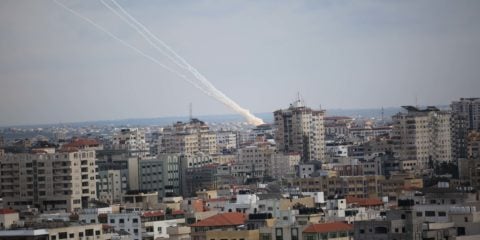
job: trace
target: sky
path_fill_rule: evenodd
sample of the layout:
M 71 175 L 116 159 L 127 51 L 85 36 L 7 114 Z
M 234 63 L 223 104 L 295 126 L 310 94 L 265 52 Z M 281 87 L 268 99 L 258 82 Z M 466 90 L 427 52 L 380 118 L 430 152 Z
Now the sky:
M 170 1 L 116 0 L 120 5 L 184 58 L 210 81 L 214 86 L 241 106 L 253 112 L 268 112 L 287 107 L 299 93 L 307 105 L 314 108 L 338 109 L 394 107 L 404 105 L 443 105 L 462 97 L 480 97 L 480 1 L 407 1 L 276 1 L 214 1 L 210 0 Z M 0 5 L 0 126 L 28 124 L 72 122 L 134 118 L 145 118 L 188 115 L 189 103 L 193 104 L 193 115 L 234 114 L 232 110 L 213 98 L 206 95 L 181 78 L 126 47 L 108 35 L 49 0 L 1 0 Z M 91 19 L 123 40 L 135 46 L 167 66 L 174 66 L 170 60 L 157 52 L 136 32 L 98 1 L 57 0 Z

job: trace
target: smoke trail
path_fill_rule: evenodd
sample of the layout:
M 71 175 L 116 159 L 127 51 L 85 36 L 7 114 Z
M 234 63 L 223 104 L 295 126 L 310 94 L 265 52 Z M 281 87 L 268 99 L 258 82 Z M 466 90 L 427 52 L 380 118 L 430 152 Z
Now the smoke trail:
M 187 70 L 195 76 L 207 89 L 211 93 L 215 99 L 221 102 L 233 110 L 245 117 L 248 123 L 256 125 L 263 124 L 263 120 L 255 116 L 248 110 L 243 108 L 215 87 L 196 69 L 180 56 L 169 46 L 157 37 L 146 27 L 129 14 L 125 9 L 114 0 L 110 0 L 125 16 L 121 14 L 115 9 L 108 4 L 101 0 L 102 4 L 118 16 L 131 27 L 135 30 L 152 46 L 161 53 L 167 57 L 180 67 Z M 171 55 L 167 53 L 160 47 L 151 40 L 156 41 L 168 51 Z
M 125 46 L 131 49 L 152 62 L 157 64 L 167 70 L 175 74 L 188 82 L 207 95 L 212 97 L 211 93 L 204 89 L 199 85 L 193 81 L 189 79 L 186 75 L 182 74 L 175 70 L 165 65 L 153 57 L 149 55 L 137 48 L 133 46 L 121 39 L 111 32 L 99 25 L 89 18 L 79 13 L 65 5 L 61 3 L 56 0 L 53 0 L 53 2 L 85 21 L 91 24 L 98 29 L 105 33 Z

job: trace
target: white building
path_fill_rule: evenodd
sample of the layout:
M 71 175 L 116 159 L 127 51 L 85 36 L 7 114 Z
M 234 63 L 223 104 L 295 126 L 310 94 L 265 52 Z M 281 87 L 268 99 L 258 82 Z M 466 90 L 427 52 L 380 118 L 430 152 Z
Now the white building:
M 142 240 L 142 226 L 140 214 L 139 212 L 131 212 L 129 213 L 112 213 L 108 214 L 108 225 L 112 226 L 117 231 L 124 231 L 129 233 L 131 240 Z

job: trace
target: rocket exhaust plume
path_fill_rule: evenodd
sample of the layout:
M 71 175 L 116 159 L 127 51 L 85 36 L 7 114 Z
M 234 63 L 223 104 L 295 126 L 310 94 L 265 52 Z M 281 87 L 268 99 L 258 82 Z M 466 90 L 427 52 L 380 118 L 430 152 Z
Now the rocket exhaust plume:
M 101 0 L 101 3 L 144 38 L 150 45 L 160 53 L 168 58 L 176 65 L 194 76 L 193 80 L 181 72 L 167 66 L 154 57 L 129 44 L 95 22 L 61 3 L 56 0 L 52 0 L 57 4 L 87 22 L 91 24 L 108 35 L 121 43 L 125 46 L 133 50 L 149 60 L 180 77 L 200 90 L 207 95 L 219 101 L 245 118 L 249 124 L 256 125 L 264 124 L 263 120 L 255 116 L 247 109 L 243 108 L 219 90 L 205 77 L 196 69 L 192 66 L 183 58 L 179 55 L 169 46 L 156 36 L 146 27 L 138 21 L 114 0 L 111 1 L 117 9 L 114 8 L 103 0 Z

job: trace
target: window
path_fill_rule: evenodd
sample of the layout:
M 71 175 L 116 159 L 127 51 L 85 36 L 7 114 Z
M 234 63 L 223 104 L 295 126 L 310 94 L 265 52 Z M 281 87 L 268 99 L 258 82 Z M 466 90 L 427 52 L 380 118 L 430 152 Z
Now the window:
M 75 236 L 75 234 L 74 233 L 70 233 L 69 236 L 69 238 L 74 238 Z
M 98 230 L 96 230 L 95 233 L 96 236 L 99 236 L 100 235 L 100 231 Z
M 134 223 L 138 223 L 138 219 L 137 218 L 133 218 L 132 221 Z
M 425 216 L 428 217 L 434 217 L 435 215 L 435 211 L 425 211 Z
M 110 219 L 110 223 L 113 224 L 115 223 L 115 219 Z
M 283 240 L 283 229 L 281 228 L 276 228 L 276 238 L 274 239 L 279 240 Z
M 93 229 L 88 229 L 85 231 L 85 235 L 88 236 L 93 236 L 94 234 L 94 233 Z
M 423 216 L 423 212 L 416 212 L 416 216 L 418 217 L 422 217 Z
M 439 213 L 438 211 L 438 216 L 441 217 L 445 217 L 446 216 L 446 212 L 442 211 L 440 211 Z
M 124 223 L 124 219 L 119 219 L 119 223 Z
M 67 239 L 67 232 L 62 232 L 58 233 L 59 240 L 60 239 Z
M 298 240 L 298 228 L 292 228 L 291 231 L 291 240 Z

